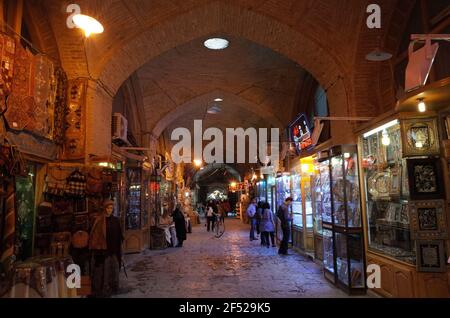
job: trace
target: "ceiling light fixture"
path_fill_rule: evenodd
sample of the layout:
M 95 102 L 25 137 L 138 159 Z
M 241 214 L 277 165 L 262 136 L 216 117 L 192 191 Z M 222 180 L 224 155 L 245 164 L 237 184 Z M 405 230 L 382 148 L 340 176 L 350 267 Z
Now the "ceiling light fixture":
M 392 58 L 392 54 L 387 52 L 382 51 L 382 50 L 378 48 L 373 51 L 367 54 L 366 56 L 366 60 L 370 61 L 374 61 L 376 62 L 390 60 L 388 59 Z
M 422 100 L 424 99 L 418 99 L 419 103 L 418 104 L 418 111 L 421 112 L 425 112 L 426 110 L 426 105 L 424 101 Z
M 212 114 L 216 114 L 220 112 L 221 110 L 222 109 L 218 106 L 213 106 L 207 110 L 207 113 Z
M 221 50 L 227 48 L 229 44 L 229 41 L 225 39 L 221 38 L 210 38 L 204 42 L 204 46 L 209 49 L 214 50 Z
M 216 102 L 221 102 L 224 100 L 221 98 L 217 98 L 213 100 Z
M 390 139 L 388 134 L 385 128 L 382 133 L 382 138 L 381 140 L 383 145 L 385 146 L 389 146 L 390 144 Z
M 94 18 L 86 15 L 81 14 L 77 14 L 73 16 L 73 21 L 76 26 L 84 31 L 85 35 L 86 38 L 90 36 L 92 34 L 98 34 L 103 33 L 104 29 L 101 23 L 99 22 Z

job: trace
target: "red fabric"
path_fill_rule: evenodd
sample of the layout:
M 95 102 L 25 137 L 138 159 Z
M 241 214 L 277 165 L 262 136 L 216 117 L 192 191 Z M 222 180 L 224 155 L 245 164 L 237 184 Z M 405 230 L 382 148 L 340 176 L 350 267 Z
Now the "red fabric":
M 2 100 L 5 96 L 10 94 L 12 87 L 12 83 L 14 66 L 15 48 L 16 44 L 14 39 L 9 36 L 5 34 L 0 34 L 0 97 Z

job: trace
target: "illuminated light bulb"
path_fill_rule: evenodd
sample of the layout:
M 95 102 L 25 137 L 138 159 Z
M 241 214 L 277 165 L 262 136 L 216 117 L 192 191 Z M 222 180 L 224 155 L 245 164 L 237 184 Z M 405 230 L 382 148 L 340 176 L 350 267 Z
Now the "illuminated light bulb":
M 76 26 L 84 31 L 85 35 L 86 38 L 90 36 L 92 34 L 98 34 L 103 33 L 104 29 L 102 25 L 102 24 L 92 17 L 85 15 L 81 14 L 77 14 L 73 16 L 73 21 Z
M 236 182 L 232 182 L 230 183 L 231 187 L 236 187 Z
M 418 111 L 421 112 L 425 112 L 426 110 L 426 104 L 422 101 L 421 100 L 418 104 Z
M 390 139 L 388 134 L 386 130 L 384 130 L 382 134 L 382 138 L 381 140 L 383 145 L 385 146 L 389 146 L 390 144 Z
M 202 165 L 202 161 L 199 159 L 194 159 L 194 161 L 193 161 L 195 166 L 200 167 Z

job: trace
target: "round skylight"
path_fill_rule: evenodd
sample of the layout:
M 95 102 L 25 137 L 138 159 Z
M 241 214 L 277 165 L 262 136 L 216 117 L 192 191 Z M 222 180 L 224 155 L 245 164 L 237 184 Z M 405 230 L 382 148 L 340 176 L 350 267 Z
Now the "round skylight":
M 227 48 L 229 44 L 229 41 L 225 39 L 221 38 L 210 38 L 204 42 L 204 46 L 209 49 L 214 50 L 219 50 Z

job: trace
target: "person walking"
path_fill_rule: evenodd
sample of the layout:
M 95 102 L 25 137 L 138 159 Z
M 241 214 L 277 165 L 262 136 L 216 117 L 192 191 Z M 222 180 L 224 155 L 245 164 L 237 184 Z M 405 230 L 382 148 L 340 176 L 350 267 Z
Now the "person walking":
M 260 224 L 261 222 L 261 218 L 263 211 L 263 206 L 264 202 L 263 201 L 259 201 L 257 205 L 255 217 L 256 221 L 256 225 L 257 239 L 261 232 Z M 261 234 L 261 245 L 265 245 L 264 238 Z
M 290 235 L 290 225 L 292 220 L 292 216 L 289 210 L 293 200 L 291 197 L 287 197 L 284 202 L 285 203 L 281 204 L 277 211 L 277 216 L 280 220 L 281 227 L 282 229 L 282 239 L 278 253 L 281 255 L 288 255 L 288 247 Z
M 182 211 L 181 210 L 181 204 L 177 203 L 176 207 L 172 214 L 173 220 L 175 224 L 176 235 L 178 242 L 179 243 L 175 246 L 178 247 L 182 247 L 184 239 L 185 241 L 186 239 L 186 224 L 185 217 Z
M 263 211 L 262 213 L 260 227 L 261 225 L 261 233 L 262 243 L 264 240 L 264 244 L 268 248 L 270 247 L 270 243 L 269 239 L 269 235 L 272 243 L 272 247 L 275 247 L 275 227 L 273 214 L 270 208 L 270 204 L 266 202 L 263 205 Z
M 249 218 L 250 228 L 250 241 L 256 240 L 255 236 L 256 220 L 255 216 L 256 212 L 256 200 L 257 199 L 253 198 L 247 209 L 246 213 Z
M 207 229 L 208 233 L 210 230 L 210 228 L 213 232 L 214 228 L 214 212 L 213 207 L 211 203 L 209 203 L 206 208 L 207 227 Z

